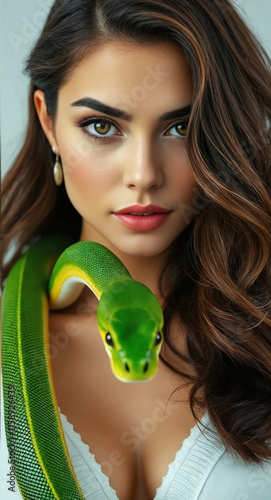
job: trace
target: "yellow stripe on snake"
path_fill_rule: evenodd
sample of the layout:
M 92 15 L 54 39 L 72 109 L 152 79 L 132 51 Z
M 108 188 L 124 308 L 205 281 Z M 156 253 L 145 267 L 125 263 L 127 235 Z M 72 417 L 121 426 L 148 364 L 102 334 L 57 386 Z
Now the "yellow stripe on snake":
M 114 373 L 119 380 L 131 382 L 151 379 L 155 375 L 162 341 L 163 314 L 158 300 L 146 286 L 133 280 L 126 268 L 116 256 L 102 245 L 87 241 L 72 244 L 63 238 L 52 236 L 35 243 L 16 263 L 8 276 L 3 293 L 2 312 L 2 349 L 4 412 L 7 443 L 10 456 L 15 456 L 14 465 L 16 478 L 22 497 L 27 500 L 68 499 L 78 500 L 84 498 L 72 466 L 61 426 L 53 384 L 49 351 L 49 332 L 48 325 L 49 309 L 63 308 L 73 303 L 79 296 L 83 287 L 87 285 L 99 299 L 97 315 L 98 327 Z

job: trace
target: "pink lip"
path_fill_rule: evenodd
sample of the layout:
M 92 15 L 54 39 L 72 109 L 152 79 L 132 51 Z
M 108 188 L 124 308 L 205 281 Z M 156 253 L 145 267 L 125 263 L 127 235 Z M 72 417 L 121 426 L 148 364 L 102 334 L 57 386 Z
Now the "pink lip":
M 137 231 L 147 231 L 155 229 L 162 225 L 166 221 L 169 216 L 171 212 L 170 211 L 158 206 L 150 204 L 145 206 L 135 205 L 130 206 L 113 213 L 113 214 L 122 224 L 130 229 Z
M 129 206 L 119 210 L 119 211 L 113 213 L 118 214 L 129 214 L 133 213 L 140 214 L 149 213 L 151 214 L 156 213 L 154 214 L 163 213 L 169 213 L 170 211 L 163 208 L 162 207 L 151 204 L 145 206 L 139 205 L 134 204 L 134 205 Z

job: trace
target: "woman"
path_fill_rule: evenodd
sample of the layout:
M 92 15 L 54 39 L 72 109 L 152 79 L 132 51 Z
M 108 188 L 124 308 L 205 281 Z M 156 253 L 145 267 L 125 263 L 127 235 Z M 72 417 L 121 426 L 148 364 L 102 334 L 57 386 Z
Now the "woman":
M 105 245 L 121 259 L 135 279 L 147 285 L 157 296 L 164 310 L 164 338 L 158 375 L 149 383 L 128 385 L 114 379 L 97 332 L 96 319 L 97 300 L 87 288 L 71 307 L 50 315 L 50 347 L 54 385 L 63 428 L 73 466 L 85 498 L 136 499 L 215 499 L 258 498 L 266 500 L 271 496 L 270 470 L 271 405 L 270 228 L 271 203 L 270 150 L 271 82 L 269 60 L 229 2 L 224 0 L 142 1 L 82 0 L 78 2 L 57 0 L 52 7 L 43 31 L 28 60 L 26 69 L 31 78 L 28 131 L 25 143 L 3 186 L 3 229 L 5 250 L 14 239 L 17 251 L 5 268 L 6 275 L 26 246 L 49 233 L 67 233 L 77 240 L 91 240 Z

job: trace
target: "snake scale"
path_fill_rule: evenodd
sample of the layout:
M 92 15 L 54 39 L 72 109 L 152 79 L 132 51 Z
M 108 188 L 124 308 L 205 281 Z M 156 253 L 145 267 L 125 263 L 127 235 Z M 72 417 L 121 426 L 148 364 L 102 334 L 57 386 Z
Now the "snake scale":
M 131 382 L 150 379 L 155 375 L 162 341 L 163 314 L 158 300 L 146 286 L 134 280 L 119 259 L 105 247 L 97 243 L 84 241 L 72 244 L 64 237 L 49 236 L 33 244 L 16 263 L 9 274 L 4 288 L 2 306 L 2 343 L 4 414 L 8 450 L 13 459 L 16 479 L 22 496 L 25 500 L 69 499 L 78 500 L 84 498 L 72 467 L 60 421 L 53 383 L 49 351 L 49 331 L 48 324 L 49 310 L 67 307 L 77 299 L 86 284 L 99 299 L 97 315 L 98 327 L 114 373 L 119 380 Z

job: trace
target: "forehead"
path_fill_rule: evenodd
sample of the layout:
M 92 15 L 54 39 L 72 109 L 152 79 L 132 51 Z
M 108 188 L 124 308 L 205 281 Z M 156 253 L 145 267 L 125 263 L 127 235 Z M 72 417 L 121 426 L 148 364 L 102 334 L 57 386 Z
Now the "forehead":
M 152 100 L 169 99 L 173 102 L 181 99 L 180 104 L 187 104 L 191 101 L 192 85 L 190 68 L 183 52 L 180 48 L 169 42 L 140 46 L 129 43 L 111 42 L 102 44 L 84 58 L 74 69 L 68 81 L 60 89 L 58 98 L 62 101 L 70 101 L 84 97 L 90 96 L 114 105 L 119 105 L 128 101 L 136 103 L 136 109 L 143 100 L 145 106 L 148 102 L 152 105 Z

